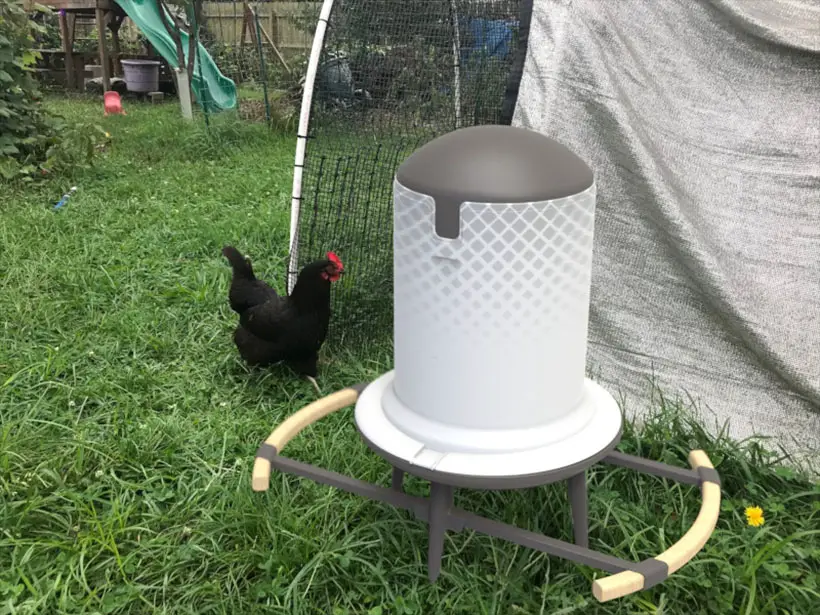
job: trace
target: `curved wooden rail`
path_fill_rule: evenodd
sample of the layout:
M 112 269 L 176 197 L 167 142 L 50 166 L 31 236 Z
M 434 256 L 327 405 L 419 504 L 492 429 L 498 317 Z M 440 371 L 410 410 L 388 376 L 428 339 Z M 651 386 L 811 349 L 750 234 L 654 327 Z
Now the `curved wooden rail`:
M 276 428 L 264 442 L 274 448 L 277 453 L 281 453 L 287 443 L 306 427 L 333 412 L 353 404 L 359 396 L 359 392 L 351 387 L 336 392 L 309 404 L 289 417 Z M 266 491 L 269 487 L 271 465 L 268 459 L 257 456 L 254 462 L 252 477 L 252 490 L 257 491 Z
M 701 483 L 702 504 L 699 513 L 693 524 L 683 537 L 665 551 L 653 559 L 663 563 L 667 568 L 666 577 L 679 569 L 695 556 L 703 547 L 715 529 L 720 509 L 721 493 L 720 486 L 715 482 L 706 480 Z M 600 602 L 606 602 L 644 589 L 645 576 L 635 571 L 626 571 L 595 580 L 592 586 L 593 595 Z M 689 458 L 690 466 L 695 470 L 714 467 L 705 452 L 701 450 L 690 451 Z

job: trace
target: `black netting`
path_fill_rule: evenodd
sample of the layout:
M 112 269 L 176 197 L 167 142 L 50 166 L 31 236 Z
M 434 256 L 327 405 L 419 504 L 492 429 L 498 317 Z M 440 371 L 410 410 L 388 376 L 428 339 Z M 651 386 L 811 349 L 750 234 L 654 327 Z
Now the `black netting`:
M 525 54 L 532 0 L 336 0 L 330 17 L 314 90 L 302 186 L 297 256 L 292 255 L 290 267 L 293 272 L 332 249 L 337 252 L 345 264 L 347 275 L 334 286 L 334 316 L 329 341 L 363 341 L 392 332 L 392 183 L 397 166 L 421 144 L 459 127 L 510 122 Z

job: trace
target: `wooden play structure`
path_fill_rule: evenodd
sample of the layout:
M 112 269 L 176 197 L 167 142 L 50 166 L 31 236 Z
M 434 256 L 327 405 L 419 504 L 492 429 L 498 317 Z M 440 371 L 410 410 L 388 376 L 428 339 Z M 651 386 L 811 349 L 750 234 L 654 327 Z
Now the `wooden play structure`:
M 50 51 L 64 57 L 65 85 L 67 89 L 81 89 L 83 84 L 82 67 L 88 59 L 88 54 L 78 54 L 75 50 L 75 34 L 77 19 L 90 18 L 94 20 L 97 34 L 99 64 L 101 68 L 101 77 L 104 91 L 111 90 L 111 76 L 121 76 L 122 72 L 120 64 L 122 57 L 120 46 L 120 30 L 124 21 L 128 16 L 121 6 L 114 0 L 43 0 L 42 4 L 49 7 L 58 13 L 62 48 L 61 52 Z M 254 48 L 268 47 L 273 51 L 278 60 L 288 73 L 292 71 L 273 38 L 258 20 L 254 9 L 248 1 L 243 1 L 241 8 L 241 26 L 240 45 L 252 44 Z M 107 28 L 111 33 L 111 49 L 108 48 L 105 34 Z
M 42 0 L 41 4 L 49 7 L 58 12 L 65 66 L 65 84 L 68 89 L 75 89 L 82 84 L 77 82 L 77 71 L 75 66 L 74 42 L 76 21 L 78 17 L 94 17 L 98 38 L 99 60 L 102 71 L 102 80 L 104 92 L 110 90 L 112 72 L 120 72 L 118 59 L 120 55 L 119 34 L 120 28 L 126 16 L 125 12 L 112 0 Z M 112 34 L 112 58 L 107 47 L 105 32 L 108 28 Z

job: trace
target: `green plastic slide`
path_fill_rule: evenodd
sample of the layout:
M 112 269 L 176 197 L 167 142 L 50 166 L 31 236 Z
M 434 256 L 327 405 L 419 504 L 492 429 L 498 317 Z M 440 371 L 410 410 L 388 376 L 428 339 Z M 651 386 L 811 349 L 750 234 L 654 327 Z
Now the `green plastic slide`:
M 235 83 L 220 72 L 212 58 L 200 42 L 194 68 L 192 82 L 192 90 L 199 104 L 209 112 L 236 108 L 237 96 Z M 156 0 L 115 0 L 147 38 L 150 43 L 172 68 L 178 68 L 176 45 L 163 24 Z M 180 33 L 185 57 L 187 62 L 189 36 L 185 31 Z

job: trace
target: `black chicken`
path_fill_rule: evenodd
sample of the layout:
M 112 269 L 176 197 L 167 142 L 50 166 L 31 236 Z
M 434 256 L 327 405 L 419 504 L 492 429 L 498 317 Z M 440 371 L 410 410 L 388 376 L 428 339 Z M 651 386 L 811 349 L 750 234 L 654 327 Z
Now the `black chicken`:
M 250 261 L 232 246 L 225 246 L 222 252 L 232 266 L 233 276 L 229 292 L 230 307 L 240 315 L 240 323 L 234 333 L 234 340 L 241 355 L 248 365 L 265 366 L 283 361 L 296 371 L 308 378 L 320 394 L 316 381 L 318 353 L 326 337 L 331 313 L 330 304 L 330 285 L 339 279 L 344 270 L 341 260 L 332 252 L 327 252 L 327 259 L 313 262 L 303 268 L 290 295 L 281 297 L 265 282 L 256 278 Z

